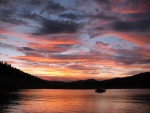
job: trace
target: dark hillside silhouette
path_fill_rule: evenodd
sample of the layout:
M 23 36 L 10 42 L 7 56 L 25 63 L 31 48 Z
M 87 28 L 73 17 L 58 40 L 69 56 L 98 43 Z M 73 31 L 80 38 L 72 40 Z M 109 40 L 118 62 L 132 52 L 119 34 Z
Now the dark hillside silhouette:
M 13 67 L 9 64 L 5 62 L 2 62 L 1 60 L 0 65 L 0 89 L 18 89 L 23 88 L 21 89 L 32 88 L 42 88 L 46 86 L 45 83 L 45 81 L 40 79 L 37 77 L 33 76 L 18 69 Z
M 0 64 L 0 87 L 1 91 L 3 89 L 35 89 L 39 88 L 44 89 L 50 88 L 51 89 L 96 89 L 100 87 L 109 88 L 150 88 L 150 72 L 141 73 L 136 75 L 127 77 L 110 79 L 109 80 L 99 81 L 93 79 L 74 81 L 70 82 L 54 81 L 49 81 L 43 80 L 37 77 L 30 74 L 24 72 L 18 69 L 13 67 L 9 64 L 1 61 Z
M 115 78 L 107 80 L 101 81 L 93 80 L 95 79 L 82 80 L 70 82 L 60 82 L 54 81 L 48 82 L 49 86 L 52 86 L 49 88 L 57 88 L 74 89 L 96 89 L 100 87 L 109 88 L 107 89 L 114 88 L 150 88 L 150 72 L 144 72 L 146 73 L 142 73 L 135 75 L 127 77 L 119 78 Z
M 127 77 L 120 78 L 116 78 L 108 80 L 102 81 L 101 83 L 104 87 L 109 88 L 150 88 L 150 72 L 144 72 L 146 73 L 142 73 L 135 75 Z

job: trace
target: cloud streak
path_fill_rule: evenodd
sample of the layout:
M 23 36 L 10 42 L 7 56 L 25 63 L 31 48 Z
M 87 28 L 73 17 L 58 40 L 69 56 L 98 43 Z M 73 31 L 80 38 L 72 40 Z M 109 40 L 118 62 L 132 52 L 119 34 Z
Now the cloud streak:
M 33 33 L 33 35 L 46 35 L 50 34 L 65 33 L 73 33 L 77 32 L 78 26 L 80 26 L 76 23 L 72 21 L 59 21 L 55 20 L 57 21 L 49 20 L 44 20 L 42 23 L 42 27 L 40 28 L 39 29 L 36 33 Z

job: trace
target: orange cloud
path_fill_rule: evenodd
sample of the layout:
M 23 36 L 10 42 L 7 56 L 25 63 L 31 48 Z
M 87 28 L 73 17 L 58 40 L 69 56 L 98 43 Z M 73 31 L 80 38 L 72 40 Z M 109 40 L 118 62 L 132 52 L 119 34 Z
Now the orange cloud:
M 127 32 L 119 32 L 110 30 L 109 32 L 108 30 L 106 34 L 106 32 L 101 36 L 114 36 L 118 38 L 122 39 L 126 41 L 128 41 L 132 43 L 142 47 L 148 45 L 150 41 L 149 35 L 146 33 L 131 32 L 125 33 Z
M 113 12 L 126 13 L 139 13 L 148 12 L 149 10 L 150 2 L 147 0 L 134 1 L 128 0 L 129 1 L 125 0 L 120 0 L 114 1 L 116 0 L 110 0 L 111 7 L 111 11 Z
M 115 35 L 127 41 L 131 42 L 140 46 L 141 46 L 141 47 L 146 45 L 149 44 L 150 40 L 148 36 L 140 34 L 136 33 L 138 34 L 134 33 L 116 33 Z

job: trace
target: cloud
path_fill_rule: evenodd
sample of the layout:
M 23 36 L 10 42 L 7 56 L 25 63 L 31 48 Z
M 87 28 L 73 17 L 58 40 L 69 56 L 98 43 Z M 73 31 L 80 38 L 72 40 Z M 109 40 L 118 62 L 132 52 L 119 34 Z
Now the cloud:
M 83 76 L 82 79 L 85 77 L 106 77 L 123 75 L 123 73 L 132 72 L 139 69 L 143 71 L 149 68 L 150 58 L 149 50 L 150 36 L 150 17 L 149 0 L 118 0 L 120 1 L 112 0 L 67 0 L 63 1 L 57 0 L 24 0 L 26 1 L 18 0 L 0 0 L 0 52 L 3 55 L 3 59 L 12 59 L 17 62 L 21 62 L 19 68 L 36 75 L 57 76 L 67 76 L 77 78 Z
M 88 17 L 103 19 L 104 20 L 112 20 L 110 21 L 118 20 L 118 17 L 116 16 L 108 15 L 101 13 L 102 14 L 92 15 Z
M 1 35 L 0 33 L 0 41 L 2 41 L 6 39 L 8 38 L 4 35 Z
M 150 7 L 149 9 L 150 1 L 148 0 L 131 0 L 133 1 L 129 0 L 123 0 L 119 1 L 111 0 L 111 10 L 112 12 L 127 13 L 137 13 L 141 12 L 141 13 L 145 12 L 149 12 L 149 11 Z
M 146 20 L 150 19 L 150 12 L 146 13 L 133 13 L 125 15 L 129 17 L 130 18 L 132 19 L 130 20 L 143 20 L 148 19 Z
M 55 13 L 64 11 L 66 8 L 58 3 L 51 1 L 47 1 L 46 4 L 47 4 L 45 8 L 40 12 L 42 13 L 47 12 L 51 13 Z
M 137 48 L 129 49 L 119 49 L 117 50 L 116 48 L 116 52 L 117 56 L 113 56 L 113 60 L 114 60 L 119 63 L 119 62 L 122 63 L 122 64 L 128 66 L 126 65 L 130 65 L 137 64 L 135 65 L 144 64 L 148 64 L 149 62 L 150 53 L 149 55 L 149 49 L 147 49 L 140 47 L 135 47 Z
M 16 46 L 8 44 L 1 42 L 0 43 L 0 47 L 12 49 L 10 48 L 15 49 L 16 49 Z
M 23 1 L 19 0 L 1 0 L 0 3 L 0 21 L 8 23 L 15 24 L 17 25 L 22 24 L 26 26 L 29 21 L 26 21 L 26 17 L 27 18 L 35 22 L 39 22 L 44 18 L 53 13 L 58 13 L 62 11 L 65 11 L 66 8 L 65 7 L 60 5 L 60 4 L 55 2 L 51 0 L 46 1 L 38 0 L 27 0 Z
M 55 53 L 53 54 L 57 53 L 64 52 L 70 49 L 74 44 L 54 44 L 48 45 L 50 44 L 45 44 L 41 45 L 41 44 L 32 43 L 28 45 L 30 45 L 30 46 L 38 50 L 40 50 L 38 51 L 42 53 L 40 54 L 45 53 L 52 54 Z
M 92 64 L 107 60 L 107 61 L 109 60 L 110 62 L 111 57 L 108 57 L 108 56 L 104 54 L 100 54 L 100 53 L 98 54 L 93 52 L 93 53 L 89 55 L 85 54 L 61 54 L 62 53 L 54 54 L 47 54 L 46 56 L 39 54 L 40 55 L 34 54 L 28 54 L 25 56 L 20 56 L 14 57 L 15 59 L 22 60 L 29 62 L 38 62 L 38 61 L 50 63 L 56 63 L 71 62 L 69 63 L 73 62 L 80 63 L 78 62 L 83 63 Z
M 48 53 L 53 54 L 51 53 L 67 52 L 67 51 L 72 49 L 72 47 L 73 49 L 75 45 L 79 45 L 81 42 L 80 43 L 80 38 L 74 35 L 70 34 L 52 34 L 54 35 L 43 36 L 45 37 L 41 36 L 35 36 L 31 39 L 34 39 L 34 42 L 28 43 L 28 47 L 41 51 L 41 53 Z
M 17 17 L 14 12 L 14 11 L 2 9 L 0 9 L 0 21 L 7 23 L 16 24 L 17 25 L 21 24 L 25 24 L 26 23 L 22 20 L 18 18 Z
M 101 50 L 109 49 L 109 44 L 106 44 L 102 42 L 98 41 L 97 41 L 95 45 L 95 49 L 99 50 L 103 49 Z
M 110 10 L 110 1 L 108 0 L 95 0 L 95 1 L 99 6 L 100 7 L 101 7 L 106 10 Z
M 58 15 L 63 18 L 66 18 L 74 20 L 80 18 L 81 14 L 80 17 L 78 14 L 68 13 L 65 13 Z
M 50 34 L 65 33 L 76 33 L 79 27 L 79 24 L 76 23 L 72 21 L 65 21 L 51 20 L 47 20 L 47 19 L 42 22 L 42 27 L 40 28 L 39 29 L 36 33 L 33 33 L 33 35 L 46 35 Z
M 29 4 L 34 5 L 42 5 L 40 4 L 44 1 L 40 0 L 29 0 Z
M 82 14 L 82 15 L 70 13 L 64 13 L 59 16 L 61 17 L 75 20 L 76 19 L 101 19 L 107 21 L 111 21 L 118 20 L 118 17 L 116 16 L 111 15 L 102 13 L 94 14 Z
M 146 19 L 142 20 L 136 20 L 132 22 L 133 21 L 117 21 L 113 23 L 112 23 L 111 27 L 112 25 L 112 29 L 117 31 L 124 32 L 141 32 L 150 31 L 150 20 L 149 19 Z
M 34 51 L 34 49 L 27 47 L 22 47 L 23 50 L 28 51 Z
M 74 70 L 90 71 L 91 70 L 99 70 L 100 68 L 92 66 L 88 66 L 81 64 L 83 65 L 79 64 L 81 65 L 78 64 L 74 64 L 76 65 L 70 65 L 66 67 Z
M 141 60 L 136 63 L 143 64 L 150 64 L 150 59 L 143 59 L 145 60 Z
M 35 13 L 25 12 L 20 14 L 19 15 L 19 16 L 25 19 L 36 20 L 38 22 L 43 21 L 45 18 L 40 15 Z
M 150 41 L 150 40 L 149 36 L 150 37 L 149 33 L 141 32 L 143 33 L 139 32 L 121 32 L 113 31 L 109 34 L 112 36 L 115 36 L 126 41 L 128 41 L 132 43 L 142 47 L 143 46 L 148 45 Z
M 10 0 L 0 0 L 0 5 L 3 4 L 3 5 L 8 4 L 9 4 Z

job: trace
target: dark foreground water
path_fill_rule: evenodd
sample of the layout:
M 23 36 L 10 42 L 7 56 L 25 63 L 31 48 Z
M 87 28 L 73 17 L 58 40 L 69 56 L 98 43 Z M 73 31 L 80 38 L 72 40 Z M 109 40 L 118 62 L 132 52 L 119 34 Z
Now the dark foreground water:
M 50 89 L 50 90 L 45 89 L 41 90 L 42 89 L 38 89 L 36 90 L 20 90 L 16 92 L 10 92 L 0 93 L 0 112 L 3 113 L 150 113 L 150 89 L 112 89 L 108 90 L 104 93 L 99 94 L 94 92 L 94 90 L 54 90 Z

